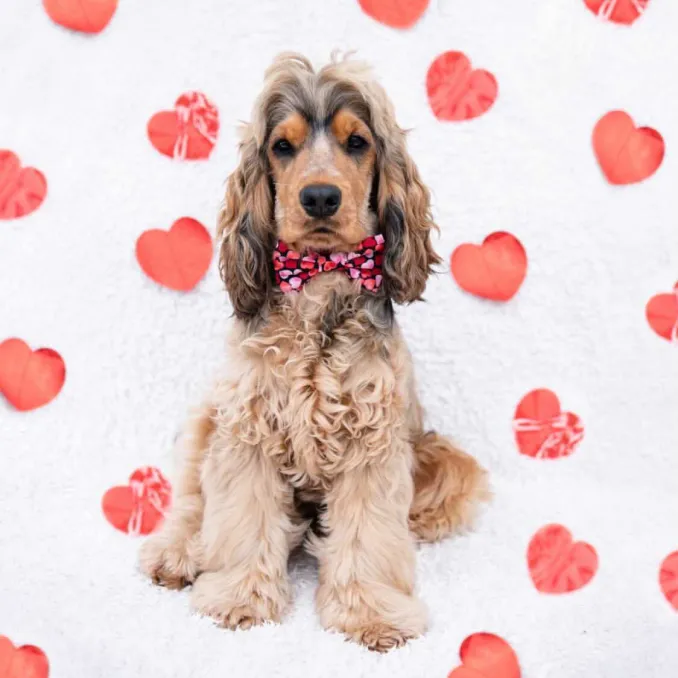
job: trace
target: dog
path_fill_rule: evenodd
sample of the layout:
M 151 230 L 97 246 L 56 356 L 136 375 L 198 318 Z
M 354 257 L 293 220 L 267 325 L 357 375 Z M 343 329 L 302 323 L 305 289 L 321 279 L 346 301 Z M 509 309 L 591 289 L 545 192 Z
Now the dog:
M 396 123 L 392 104 L 365 64 L 351 58 L 335 59 L 317 72 L 303 55 L 282 54 L 271 65 L 240 144 L 240 164 L 230 176 L 218 226 L 221 272 L 235 315 L 228 351 L 228 369 L 192 420 L 185 436 L 186 455 L 171 509 L 160 532 L 143 544 L 139 567 L 158 584 L 177 589 L 190 584 L 193 609 L 232 629 L 280 621 L 291 602 L 287 570 L 289 554 L 302 543 L 320 562 L 316 604 L 321 625 L 377 651 L 386 651 L 426 632 L 427 611 L 415 594 L 415 543 L 432 542 L 470 526 L 479 503 L 488 498 L 486 472 L 442 435 L 425 430 L 409 353 L 394 315 L 394 305 L 421 300 L 427 279 L 440 260 L 431 243 L 432 221 L 429 193 L 407 151 L 404 132 Z

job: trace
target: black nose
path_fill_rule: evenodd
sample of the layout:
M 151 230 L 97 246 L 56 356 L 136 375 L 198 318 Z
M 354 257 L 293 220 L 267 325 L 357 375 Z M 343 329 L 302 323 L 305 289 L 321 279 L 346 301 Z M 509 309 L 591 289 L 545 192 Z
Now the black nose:
M 308 186 L 301 190 L 299 198 L 302 206 L 308 215 L 315 218 L 329 217 L 336 213 L 341 203 L 341 192 L 339 188 L 333 185 L 325 184 L 315 184 Z

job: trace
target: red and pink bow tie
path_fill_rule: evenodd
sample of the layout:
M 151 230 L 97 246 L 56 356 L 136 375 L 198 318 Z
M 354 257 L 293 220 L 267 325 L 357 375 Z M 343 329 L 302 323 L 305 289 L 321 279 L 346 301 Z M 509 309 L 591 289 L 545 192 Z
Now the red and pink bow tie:
M 273 253 L 273 264 L 277 284 L 283 292 L 297 291 L 312 278 L 320 273 L 343 269 L 351 279 L 359 281 L 361 286 L 371 291 L 377 291 L 383 280 L 382 270 L 384 243 L 384 236 L 379 234 L 363 240 L 355 251 L 346 253 L 342 252 L 322 255 L 312 251 L 302 254 L 290 249 L 283 241 L 279 240 Z

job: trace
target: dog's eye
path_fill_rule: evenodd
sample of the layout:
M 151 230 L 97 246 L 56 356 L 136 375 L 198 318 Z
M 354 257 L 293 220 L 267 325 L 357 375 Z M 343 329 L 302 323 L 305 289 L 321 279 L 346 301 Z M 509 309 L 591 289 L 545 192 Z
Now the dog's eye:
M 356 134 L 351 134 L 348 138 L 347 143 L 347 147 L 349 151 L 362 151 L 367 147 L 368 143 L 364 138 Z
M 275 154 L 279 156 L 288 156 L 294 154 L 294 147 L 288 140 L 284 139 L 278 139 L 273 145 L 272 149 Z

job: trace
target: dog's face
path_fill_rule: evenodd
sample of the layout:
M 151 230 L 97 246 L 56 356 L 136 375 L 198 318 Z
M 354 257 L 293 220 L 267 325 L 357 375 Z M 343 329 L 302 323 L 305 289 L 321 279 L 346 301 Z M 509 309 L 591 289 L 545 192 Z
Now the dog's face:
M 435 228 L 430 213 L 429 193 L 407 151 L 404 131 L 397 125 L 390 100 L 363 63 L 349 61 L 333 62 L 316 72 L 305 58 L 298 55 L 281 55 L 267 71 L 265 86 L 255 105 L 252 122 L 244 128 L 239 167 L 230 175 L 219 227 L 221 238 L 220 269 L 237 317 L 252 320 L 277 293 L 273 284 L 272 257 L 276 238 L 298 251 L 350 251 L 368 236 L 380 232 L 384 237 L 383 283 L 378 295 L 398 303 L 407 303 L 420 298 L 432 266 L 440 261 L 430 243 L 430 231 Z
M 370 206 L 376 155 L 374 138 L 367 124 L 348 108 L 341 108 L 331 118 L 324 120 L 309 120 L 299 112 L 293 112 L 275 127 L 269 137 L 267 150 L 275 191 L 275 219 L 278 237 L 299 252 L 309 248 L 321 251 L 349 251 L 376 230 L 376 216 Z

